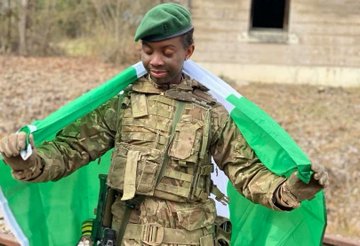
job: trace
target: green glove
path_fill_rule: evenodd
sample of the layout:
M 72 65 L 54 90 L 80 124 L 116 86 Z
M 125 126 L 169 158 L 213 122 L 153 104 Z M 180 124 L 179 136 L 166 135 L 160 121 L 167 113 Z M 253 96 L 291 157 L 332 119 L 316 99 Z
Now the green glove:
M 309 200 L 313 198 L 317 192 L 324 188 L 328 186 L 328 174 L 324 167 L 320 165 L 312 165 L 312 169 L 314 173 L 311 178 L 310 182 L 307 184 L 300 180 L 297 176 L 297 172 L 292 173 L 290 177 L 286 181 L 281 184 L 275 192 L 274 196 L 275 204 L 282 208 L 287 209 L 295 208 L 299 206 L 301 201 L 305 200 Z

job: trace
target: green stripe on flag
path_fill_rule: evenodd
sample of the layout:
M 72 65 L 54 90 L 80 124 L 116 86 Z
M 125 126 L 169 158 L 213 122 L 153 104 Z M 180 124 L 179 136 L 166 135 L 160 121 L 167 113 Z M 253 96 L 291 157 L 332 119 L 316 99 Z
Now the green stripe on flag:
M 8 204 L 18 224 L 29 241 L 29 245 L 39 246 L 66 245 L 75 245 L 81 234 L 81 226 L 82 222 L 89 218 L 94 218 L 94 208 L 96 208 L 99 187 L 98 174 L 103 173 L 107 173 L 110 161 L 110 152 L 101 158 L 101 166 L 95 161 L 79 170 L 71 175 L 56 182 L 38 183 L 27 183 L 16 181 L 9 175 L 4 175 L 10 172 L 8 166 L 0 165 L 0 171 L 2 175 L 0 182 L 4 195 L 7 199 Z
M 271 210 L 261 205 L 255 204 L 248 200 L 238 193 L 232 185 L 228 183 L 227 193 L 230 198 L 230 217 L 233 227 L 233 231 L 231 239 L 232 245 L 239 246 L 298 246 L 321 245 L 322 241 L 322 237 L 326 226 L 326 214 L 324 193 L 320 192 L 310 201 L 303 201 L 300 207 L 290 212 L 276 211 Z M 311 164 L 308 158 L 282 127 L 256 105 L 244 97 L 239 98 L 231 94 L 227 99 L 234 107 L 230 113 L 232 118 L 251 147 L 265 166 L 270 170 L 278 175 L 289 176 L 293 171 L 298 171 L 300 178 L 305 182 L 309 182 L 311 175 Z
M 308 183 L 310 179 L 311 173 L 310 160 L 303 152 L 285 130 L 267 114 L 256 105 L 244 97 L 238 98 L 232 95 L 231 95 L 226 99 L 236 107 L 229 113 L 249 144 L 255 151 L 260 160 L 271 170 L 278 175 L 290 175 L 293 171 L 298 170 L 299 176 L 304 182 Z
M 227 192 L 230 199 L 230 218 L 232 225 L 231 245 L 236 246 L 318 246 L 322 245 L 322 238 L 324 233 L 324 229 L 326 225 L 326 212 L 325 201 L 323 192 L 318 193 L 311 201 L 306 201 L 302 202 L 300 207 L 290 212 L 278 211 L 271 210 L 261 205 L 255 204 L 250 201 L 239 194 L 229 182 Z
M 10 174 L 10 168 L 0 161 L 0 171 L 2 175 L 0 186 L 6 199 L 2 203 L 8 205 L 10 213 L 8 218 L 13 216 L 15 220 L 8 221 L 11 228 L 20 228 L 16 233 L 20 238 L 22 233 L 29 241 L 22 240 L 22 245 L 42 245 L 46 246 L 57 245 L 75 245 L 81 234 L 81 224 L 84 220 L 95 217 L 92 210 L 96 207 L 99 187 L 98 174 L 107 173 L 110 162 L 110 152 L 101 158 L 102 165 L 98 165 L 98 161 L 93 162 L 67 177 L 55 182 L 39 183 L 26 183 L 14 180 Z M 22 128 L 21 130 L 34 135 L 36 145 L 44 141 L 53 139 L 57 132 L 77 119 L 92 111 L 116 95 L 143 74 L 139 74 L 137 64 L 126 69 L 108 81 L 65 105 L 42 120 L 36 121 L 29 125 Z
M 48 116 L 44 120 L 36 121 L 32 124 L 37 127 L 34 133 L 34 139 L 39 143 L 49 136 L 53 136 L 57 132 L 77 119 L 96 109 L 98 107 L 116 95 L 122 90 L 126 88 L 129 84 L 133 82 L 138 78 L 136 69 L 132 66 L 126 69 L 111 79 L 102 84 L 95 89 L 88 92 L 67 104 Z

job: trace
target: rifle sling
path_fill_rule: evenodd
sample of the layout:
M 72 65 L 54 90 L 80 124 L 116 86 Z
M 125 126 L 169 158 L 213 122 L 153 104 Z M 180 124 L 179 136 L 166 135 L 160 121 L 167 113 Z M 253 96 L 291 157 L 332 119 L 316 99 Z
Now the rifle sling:
M 136 208 L 144 199 L 144 196 L 140 196 L 136 195 L 133 199 L 125 201 L 124 200 L 125 206 L 126 204 L 125 209 L 123 219 L 120 226 L 117 237 L 116 238 L 116 242 L 117 246 L 121 246 L 122 242 L 125 232 L 127 226 L 130 218 L 130 216 L 132 209 Z

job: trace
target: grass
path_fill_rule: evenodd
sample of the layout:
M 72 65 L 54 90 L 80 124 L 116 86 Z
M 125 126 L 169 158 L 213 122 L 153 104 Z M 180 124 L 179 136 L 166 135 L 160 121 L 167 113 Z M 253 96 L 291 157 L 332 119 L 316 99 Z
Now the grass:
M 57 44 L 63 51 L 66 57 L 67 56 L 90 56 L 94 54 L 93 48 L 94 44 L 94 40 L 90 38 L 86 37 L 81 37 L 83 38 L 71 39 L 67 39 L 62 41 Z

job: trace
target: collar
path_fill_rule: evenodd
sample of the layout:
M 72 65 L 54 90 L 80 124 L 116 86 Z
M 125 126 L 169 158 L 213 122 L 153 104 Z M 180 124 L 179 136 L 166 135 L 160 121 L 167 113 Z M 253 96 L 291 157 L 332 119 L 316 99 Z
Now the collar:
M 136 82 L 132 86 L 132 91 L 140 93 L 149 94 L 160 94 L 170 98 L 183 101 L 203 103 L 208 104 L 213 104 L 217 102 L 211 95 L 207 93 L 208 89 L 197 81 L 192 79 L 188 75 L 183 74 L 181 82 L 178 84 L 169 84 L 166 88 L 158 86 L 155 82 L 151 80 L 150 76 L 145 76 L 141 78 Z
M 208 91 L 208 89 L 197 81 L 192 79 L 187 75 L 183 73 L 182 76 L 181 80 L 179 84 L 168 84 L 165 86 L 160 86 L 153 81 L 150 76 L 151 75 L 146 75 L 142 77 L 136 82 L 132 85 L 132 90 L 137 92 L 155 94 L 161 94 L 168 90 L 172 90 L 187 91 L 189 92 L 194 90 L 199 89 L 203 91 Z

